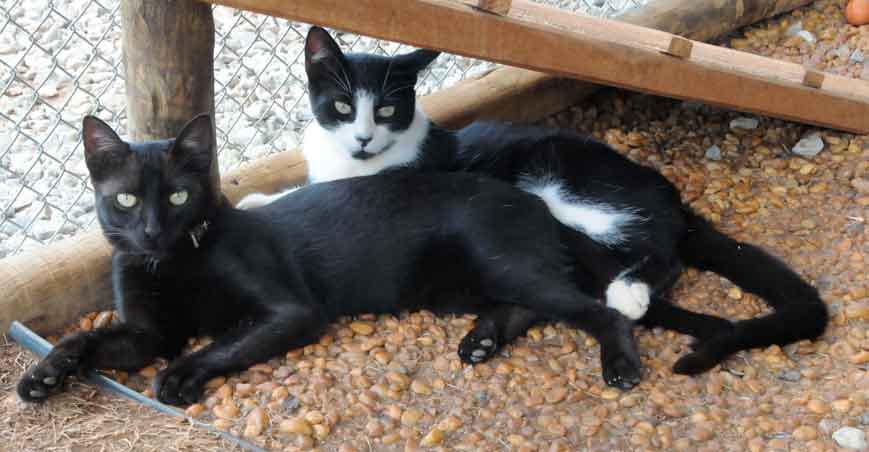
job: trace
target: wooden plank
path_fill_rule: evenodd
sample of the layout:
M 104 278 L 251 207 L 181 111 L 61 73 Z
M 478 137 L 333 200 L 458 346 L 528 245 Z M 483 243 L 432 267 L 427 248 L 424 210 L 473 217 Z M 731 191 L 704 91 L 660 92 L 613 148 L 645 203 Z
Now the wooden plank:
M 688 60 L 675 59 L 661 53 L 668 48 L 673 34 L 602 19 L 580 16 L 522 0 L 514 0 L 508 17 L 488 14 L 462 4 L 446 0 L 279 0 L 207 0 L 213 3 L 331 27 L 366 35 L 531 69 L 669 97 L 703 102 L 714 105 L 859 133 L 869 133 L 869 83 L 833 75 L 827 76 L 822 90 L 803 86 L 804 69 L 798 65 L 697 42 L 693 43 L 692 57 Z
M 663 52 L 672 56 L 684 59 L 690 57 L 692 52 L 693 46 L 692 41 L 681 37 L 673 36 L 668 47 L 669 48 Z
M 492 13 L 502 15 L 504 15 L 508 13 L 511 7 L 511 0 L 462 0 L 462 2 L 478 9 Z

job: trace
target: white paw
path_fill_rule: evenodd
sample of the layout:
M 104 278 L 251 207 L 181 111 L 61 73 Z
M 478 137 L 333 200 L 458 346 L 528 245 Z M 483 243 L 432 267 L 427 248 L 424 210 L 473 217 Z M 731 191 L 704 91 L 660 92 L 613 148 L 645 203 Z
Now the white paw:
M 633 281 L 619 278 L 610 283 L 606 291 L 606 302 L 607 306 L 617 310 L 627 317 L 636 320 L 645 315 L 650 301 L 650 291 L 648 285 L 642 282 Z
M 273 195 L 268 195 L 260 193 L 252 193 L 241 200 L 236 204 L 236 208 L 244 210 L 247 210 L 263 206 L 268 204 L 278 198 Z

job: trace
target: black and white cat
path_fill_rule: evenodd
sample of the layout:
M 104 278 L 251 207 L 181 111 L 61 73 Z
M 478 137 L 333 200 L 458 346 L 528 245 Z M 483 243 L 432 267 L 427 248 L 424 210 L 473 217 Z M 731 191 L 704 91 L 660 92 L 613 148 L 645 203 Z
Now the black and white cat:
M 101 120 L 85 117 L 83 131 L 87 165 L 93 182 L 99 223 L 113 248 L 112 277 L 115 305 L 123 321 L 118 325 L 64 337 L 44 359 L 22 377 L 16 391 L 26 401 L 41 401 L 60 388 L 66 376 L 87 368 L 137 370 L 161 356 L 174 360 L 154 379 L 157 399 L 174 405 L 197 402 L 208 379 L 244 368 L 317 341 L 328 324 L 340 316 L 422 309 L 480 314 L 480 321 L 463 341 L 462 360 L 477 362 L 481 351 L 493 348 L 491 327 L 504 328 L 493 333 L 514 337 L 525 330 L 511 331 L 512 308 L 537 312 L 547 320 L 566 321 L 586 331 L 600 342 L 602 370 L 606 383 L 628 389 L 640 381 L 640 363 L 628 319 L 577 289 L 569 256 L 585 246 L 593 253 L 597 244 L 570 242 L 573 252 L 566 252 L 562 234 L 572 232 L 554 220 L 541 200 L 498 180 L 467 173 L 424 173 L 398 170 L 382 176 L 345 179 L 306 187 L 265 207 L 246 211 L 233 208 L 222 197 L 213 171 L 214 136 L 211 118 L 204 114 L 190 121 L 175 140 L 125 143 Z M 215 342 L 191 354 L 179 356 L 189 337 L 211 335 Z M 471 297 L 454 298 L 469 290 Z
M 668 180 L 650 168 L 633 163 L 604 144 L 567 131 L 496 123 L 476 123 L 454 133 L 434 126 L 416 105 L 414 87 L 418 72 L 439 55 L 436 51 L 422 50 L 390 58 L 364 54 L 344 54 L 324 29 L 312 27 L 306 40 L 306 68 L 315 121 L 309 128 L 302 146 L 311 183 L 369 174 L 400 167 L 428 171 L 467 171 L 489 175 L 508 182 L 543 199 L 553 216 L 581 236 L 589 237 L 609 251 L 593 257 L 573 256 L 599 277 L 612 276 L 596 295 L 605 297 L 607 305 L 648 325 L 657 325 L 699 336 L 694 352 L 682 357 L 674 367 L 675 372 L 692 374 L 708 370 L 729 355 L 740 350 L 816 338 L 825 330 L 829 314 L 817 291 L 783 263 L 756 247 L 727 237 L 682 204 L 678 191 Z M 744 289 L 763 297 L 776 311 L 768 316 L 732 323 L 682 310 L 662 298 L 680 275 L 684 265 L 719 273 Z M 278 199 L 279 195 L 255 195 L 242 201 L 239 207 L 248 208 Z M 603 269 L 595 268 L 595 259 L 608 260 Z M 620 263 L 613 272 L 612 261 Z

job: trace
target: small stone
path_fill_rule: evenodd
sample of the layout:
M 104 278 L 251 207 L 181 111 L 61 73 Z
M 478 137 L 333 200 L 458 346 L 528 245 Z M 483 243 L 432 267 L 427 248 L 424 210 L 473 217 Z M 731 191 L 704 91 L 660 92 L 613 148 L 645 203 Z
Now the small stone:
M 850 357 L 850 361 L 854 364 L 859 365 L 866 364 L 869 360 L 869 351 L 864 350 L 855 354 Z
M 793 438 L 802 441 L 808 441 L 813 440 L 817 438 L 817 432 L 814 428 L 807 426 L 801 426 L 796 429 L 792 434 Z
M 838 446 L 851 449 L 862 450 L 866 448 L 867 444 L 864 431 L 863 431 L 853 427 L 842 427 L 833 433 L 832 437 Z
M 96 318 L 93 322 L 94 328 L 103 328 L 110 325 L 112 320 L 113 314 L 111 311 L 102 311 Z
M 231 401 L 230 401 L 216 405 L 213 409 L 214 415 L 218 417 L 218 418 L 230 420 L 237 418 L 239 415 L 239 409 L 237 405 Z
M 846 413 L 850 411 L 851 405 L 851 401 L 847 399 L 840 399 L 832 402 L 831 405 L 834 411 L 840 412 L 842 413 Z
M 849 62 L 853 64 L 856 64 L 863 63 L 865 59 L 864 53 L 859 49 L 855 49 L 849 58 Z
M 607 388 L 600 392 L 600 397 L 605 400 L 614 400 L 618 398 L 621 394 L 620 391 L 617 390 L 613 388 Z
M 432 391 L 431 387 L 427 384 L 419 380 L 414 380 L 411 384 L 411 391 L 417 394 L 427 395 L 431 395 Z
M 812 134 L 802 139 L 792 148 L 792 152 L 806 158 L 811 158 L 815 156 L 824 149 L 824 143 L 819 134 Z
M 869 411 L 865 411 L 859 418 L 859 421 L 861 425 L 869 425 Z
M 422 412 L 416 409 L 407 409 L 401 416 L 401 423 L 406 426 L 413 426 L 422 418 L 423 414 Z
M 734 287 L 728 290 L 728 297 L 734 300 L 738 300 L 742 299 L 743 295 L 743 293 L 741 289 L 737 287 Z
M 185 411 L 185 415 L 192 418 L 196 418 L 202 414 L 205 410 L 205 406 L 201 404 L 197 403 L 189 406 Z
M 778 379 L 790 382 L 798 382 L 802 376 L 800 372 L 795 370 L 781 370 L 777 375 Z
M 375 328 L 370 324 L 365 322 L 352 322 L 349 326 L 352 331 L 359 335 L 366 336 L 372 334 Z
M 462 425 L 462 421 L 458 417 L 454 416 L 449 416 L 444 419 L 438 424 L 438 428 L 446 432 L 450 432 L 459 429 Z
M 444 432 L 437 428 L 433 428 L 421 441 L 420 444 L 424 447 L 432 447 L 438 445 L 442 443 L 444 439 Z
M 799 32 L 803 30 L 801 21 L 799 21 L 789 26 L 785 32 L 786 35 L 790 37 L 792 36 L 796 36 Z
M 748 117 L 740 117 L 733 119 L 730 123 L 730 129 L 736 129 L 753 130 L 757 128 L 760 122 L 757 119 Z
M 722 159 L 722 153 L 721 149 L 717 145 L 713 145 L 706 150 L 705 153 L 706 158 L 717 161 Z
M 246 425 L 243 436 L 250 438 L 260 436 L 269 423 L 269 418 L 265 410 L 260 407 L 254 407 L 247 416 Z
M 815 36 L 811 32 L 804 30 L 797 32 L 795 36 L 798 36 L 810 44 L 814 44 L 817 40 Z
M 305 419 L 299 418 L 292 418 L 281 421 L 279 425 L 279 431 L 286 433 L 294 433 L 309 436 L 313 435 L 313 430 L 310 424 Z
M 856 189 L 857 192 L 865 194 L 869 194 L 869 178 L 862 177 L 860 178 L 855 178 L 851 180 L 851 186 Z
M 807 406 L 808 410 L 816 414 L 827 414 L 830 410 L 829 406 L 825 403 L 816 399 L 808 401 Z
M 150 379 L 155 377 L 157 373 L 157 369 L 153 366 L 149 366 L 144 368 L 140 369 L 138 373 L 143 377 Z

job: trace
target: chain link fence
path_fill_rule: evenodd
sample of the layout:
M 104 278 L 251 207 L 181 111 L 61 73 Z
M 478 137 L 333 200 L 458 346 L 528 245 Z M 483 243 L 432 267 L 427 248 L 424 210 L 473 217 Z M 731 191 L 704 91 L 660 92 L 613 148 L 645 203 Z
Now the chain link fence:
M 95 114 L 114 126 L 123 137 L 126 131 L 124 77 L 121 44 L 120 0 L 0 0 L 0 258 L 65 237 L 92 226 L 95 220 L 93 198 L 81 147 L 80 122 L 85 114 Z M 308 25 L 215 6 L 215 96 L 221 171 L 226 171 L 245 161 L 298 146 L 302 132 L 311 120 L 305 86 L 303 44 Z M 422 95 L 492 69 L 491 63 L 443 54 L 419 80 L 418 92 Z M 611 16 L 650 0 L 537 0 L 557 7 L 597 16 Z M 341 48 L 390 55 L 411 50 L 408 46 L 336 32 Z

